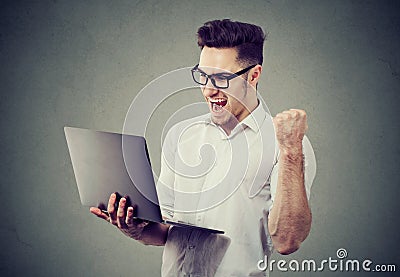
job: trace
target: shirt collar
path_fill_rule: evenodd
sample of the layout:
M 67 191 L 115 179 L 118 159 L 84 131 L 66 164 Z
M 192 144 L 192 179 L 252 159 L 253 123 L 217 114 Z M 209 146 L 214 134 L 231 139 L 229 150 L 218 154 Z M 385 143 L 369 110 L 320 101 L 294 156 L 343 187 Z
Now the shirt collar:
M 266 113 L 261 102 L 259 101 L 258 105 L 247 117 L 242 120 L 239 124 L 242 124 L 248 127 L 254 131 L 257 132 L 260 128 L 264 121 L 266 116 Z

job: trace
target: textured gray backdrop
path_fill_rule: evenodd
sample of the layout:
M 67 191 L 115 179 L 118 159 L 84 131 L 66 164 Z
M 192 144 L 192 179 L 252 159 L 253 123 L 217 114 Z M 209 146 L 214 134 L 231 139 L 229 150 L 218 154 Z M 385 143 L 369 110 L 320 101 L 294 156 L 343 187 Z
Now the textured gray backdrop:
M 259 90 L 273 114 L 292 107 L 305 109 L 309 116 L 309 137 L 313 144 L 318 164 L 317 174 L 312 191 L 313 226 L 309 236 L 298 252 L 285 258 L 289 260 L 313 258 L 318 261 L 336 256 L 336 249 L 344 247 L 351 258 L 370 259 L 377 263 L 396 263 L 400 272 L 399 197 L 400 191 L 399 157 L 400 9 L 397 1 L 174 1 L 53 1 L 19 3 L 15 1 L 1 1 L 0 6 L 0 102 L 1 209 L 0 232 L 1 245 L 0 276 L 159 276 L 162 248 L 143 246 L 125 237 L 114 228 L 98 220 L 80 205 L 63 131 L 65 125 L 121 132 L 125 114 L 135 94 L 154 78 L 171 70 L 196 64 L 199 53 L 195 39 L 196 28 L 209 19 L 226 18 L 257 23 L 270 33 L 265 48 L 265 66 Z M 177 105 L 202 98 L 194 93 L 189 97 L 181 96 L 160 109 L 159 119 L 174 111 Z M 364 274 L 327 272 L 321 273 L 291 273 L 296 276 L 364 276 Z M 159 145 L 151 138 L 151 154 L 155 167 L 159 169 Z M 158 131 L 161 123 L 154 119 L 148 133 Z M 274 271 L 271 276 L 285 276 L 289 274 Z M 392 276 L 384 273 L 373 276 Z M 275 253 L 274 259 L 283 258 Z

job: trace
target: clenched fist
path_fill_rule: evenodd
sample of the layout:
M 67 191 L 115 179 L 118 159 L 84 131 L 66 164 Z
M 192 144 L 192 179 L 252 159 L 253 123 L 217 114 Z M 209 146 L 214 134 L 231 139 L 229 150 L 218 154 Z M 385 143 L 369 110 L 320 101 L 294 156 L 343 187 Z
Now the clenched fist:
M 279 145 L 281 151 L 288 152 L 296 152 L 302 149 L 302 142 L 304 135 L 308 128 L 306 112 L 304 110 L 294 109 L 289 109 L 291 110 L 281 112 L 275 116 L 273 120 L 275 128 L 276 135 Z

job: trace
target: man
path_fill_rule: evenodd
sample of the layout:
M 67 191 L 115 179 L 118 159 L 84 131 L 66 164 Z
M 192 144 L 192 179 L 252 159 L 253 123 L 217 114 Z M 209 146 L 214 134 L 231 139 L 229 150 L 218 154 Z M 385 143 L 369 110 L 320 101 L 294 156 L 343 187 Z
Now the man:
M 260 26 L 227 20 L 216 20 L 205 23 L 198 31 L 198 44 L 201 49 L 199 64 L 192 69 L 193 80 L 201 86 L 201 91 L 210 110 L 210 114 L 184 121 L 171 128 L 164 142 L 160 177 L 157 188 L 164 217 L 187 221 L 202 226 L 225 230 L 224 236 L 196 230 L 173 227 L 161 224 L 142 222 L 134 219 L 134 207 L 127 207 L 127 199 L 121 198 L 118 203 L 115 193 L 111 195 L 108 206 L 108 215 L 93 207 L 91 212 L 115 225 L 125 234 L 145 244 L 164 245 L 162 276 L 264 276 L 268 273 L 257 268 L 258 261 L 270 256 L 273 248 L 282 254 L 289 254 L 297 250 L 308 235 L 311 225 L 311 213 L 308 202 L 312 182 L 315 175 L 315 159 L 310 143 L 304 135 L 307 129 L 306 113 L 302 110 L 291 109 L 278 114 L 272 119 L 264 109 L 257 96 L 256 87 L 262 72 L 264 34 Z M 206 145 L 211 145 L 213 150 L 208 156 L 201 148 Z M 197 166 L 209 161 L 200 171 L 196 171 Z

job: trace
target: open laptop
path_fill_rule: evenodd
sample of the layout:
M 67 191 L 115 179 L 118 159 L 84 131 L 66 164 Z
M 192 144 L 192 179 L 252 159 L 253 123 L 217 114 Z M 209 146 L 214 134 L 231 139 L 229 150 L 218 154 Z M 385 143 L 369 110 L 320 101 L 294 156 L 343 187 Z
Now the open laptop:
M 165 223 L 184 228 L 195 228 L 214 233 L 224 233 L 223 231 L 197 226 L 189 223 L 169 221 L 164 221 L 162 217 L 146 143 L 145 138 L 140 136 L 129 135 L 105 132 L 72 127 L 65 127 L 64 129 L 77 185 L 82 205 L 92 207 L 107 206 L 108 200 L 111 193 L 117 192 L 121 195 L 125 196 L 129 196 L 129 200 L 137 206 L 135 217 L 143 220 L 161 223 Z M 130 159 L 128 164 L 135 166 L 127 170 L 124 158 Z

